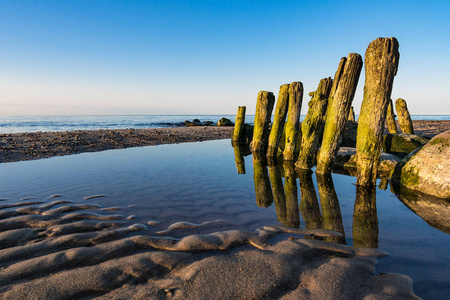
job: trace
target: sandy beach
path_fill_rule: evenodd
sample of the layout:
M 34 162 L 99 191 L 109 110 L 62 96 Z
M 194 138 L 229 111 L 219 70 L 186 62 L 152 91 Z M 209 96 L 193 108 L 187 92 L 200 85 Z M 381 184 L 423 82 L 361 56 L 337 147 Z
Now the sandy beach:
M 155 145 L 205 141 L 209 140 L 226 139 L 230 138 L 234 127 L 200 126 L 198 127 L 164 128 L 148 129 L 127 129 L 105 130 L 81 131 L 51 132 L 18 133 L 10 134 L 0 134 L 0 162 L 12 162 L 16 161 L 37 159 L 88 152 L 93 152 L 114 149 Z M 421 121 L 413 121 L 415 134 L 430 137 L 450 129 L 450 121 Z
M 295 229 L 280 225 L 268 224 L 254 231 L 237 229 L 201 234 L 192 234 L 191 230 L 199 227 L 214 229 L 215 220 L 199 224 L 177 221 L 158 231 L 153 230 L 159 222 L 136 223 L 132 217 L 121 214 L 122 207 L 105 207 L 100 205 L 103 195 L 87 195 L 83 199 L 68 200 L 62 195 L 56 194 L 44 199 L 25 198 L 18 200 L 0 199 L 0 299 L 7 299 L 393 299 L 418 299 L 412 289 L 412 279 L 400 274 L 377 274 L 376 269 L 377 259 L 389 255 L 381 249 L 357 248 L 324 241 L 343 236 L 339 232 L 322 229 Z M 2 162 L 9 162 L 112 149 L 230 138 L 233 127 L 213 127 L 110 130 L 8 134 L 0 135 Z M 414 121 L 416 134 L 431 136 L 450 129 L 450 121 Z

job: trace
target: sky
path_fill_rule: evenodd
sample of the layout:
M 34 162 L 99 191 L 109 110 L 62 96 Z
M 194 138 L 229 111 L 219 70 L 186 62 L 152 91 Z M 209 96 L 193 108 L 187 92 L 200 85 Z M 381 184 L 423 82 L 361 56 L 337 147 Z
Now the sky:
M 402 98 L 406 100 L 411 114 L 450 114 L 450 1 L 401 1 L 263 1 L 218 1 L 139 1 L 29 0 L 0 0 L 0 115 L 90 115 L 235 114 L 238 106 L 246 105 L 248 114 L 254 114 L 258 91 L 265 90 L 278 95 L 280 85 L 300 80 L 304 86 L 302 114 L 306 114 L 310 91 L 315 90 L 321 78 L 334 77 L 340 58 L 354 52 L 363 55 L 370 42 L 379 37 L 396 37 L 399 42 L 400 61 L 392 93 L 392 99 Z M 353 103 L 357 115 L 363 98 L 364 72 L 363 68 Z

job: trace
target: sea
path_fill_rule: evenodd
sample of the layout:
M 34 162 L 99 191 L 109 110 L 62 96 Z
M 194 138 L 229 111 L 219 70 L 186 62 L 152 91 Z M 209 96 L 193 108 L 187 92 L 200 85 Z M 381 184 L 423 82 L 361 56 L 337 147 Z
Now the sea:
M 129 129 L 176 127 L 183 126 L 183 121 L 198 119 L 202 122 L 210 121 L 215 123 L 223 117 L 227 118 L 234 121 L 236 115 L 57 115 L 53 116 L 49 115 L 41 116 L 28 115 L 26 116 L 0 116 L 0 133 L 11 133 L 61 131 L 86 130 L 111 129 Z M 450 120 L 450 115 L 413 115 L 412 120 Z M 254 119 L 254 115 L 246 115 L 246 123 L 253 124 Z M 305 115 L 301 115 L 300 122 L 304 119 Z

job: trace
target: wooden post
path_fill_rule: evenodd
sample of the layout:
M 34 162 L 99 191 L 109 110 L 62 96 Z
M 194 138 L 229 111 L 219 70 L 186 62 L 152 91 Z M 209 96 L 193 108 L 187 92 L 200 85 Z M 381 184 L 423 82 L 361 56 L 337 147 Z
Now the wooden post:
M 251 150 L 254 156 L 256 155 L 259 159 L 265 157 L 268 144 L 269 126 L 271 120 L 271 116 L 275 100 L 275 98 L 272 92 L 260 91 L 257 98 L 256 110 L 254 122 L 253 139 L 250 145 Z
M 356 198 L 354 206 L 354 210 L 352 227 L 353 243 L 353 247 L 358 248 L 378 248 L 378 223 L 376 203 L 376 190 L 375 186 L 369 187 L 357 186 L 356 193 Z
M 313 183 L 312 176 L 313 172 L 310 170 L 298 170 L 298 175 L 300 186 L 300 191 L 301 195 L 300 200 L 299 209 L 305 222 L 305 229 L 313 229 L 322 228 L 322 219 L 318 200 L 316 191 Z
M 327 107 L 328 99 L 331 89 L 333 81 L 330 77 L 319 80 L 320 82 L 316 91 L 308 94 L 312 97 L 308 104 L 308 110 L 304 120 L 301 124 L 302 139 L 301 142 L 298 159 L 295 165 L 297 168 L 304 169 L 310 169 L 315 163 L 317 152 L 322 138 L 325 121 L 325 115 Z
M 414 131 L 412 122 L 407 106 L 407 105 L 405 100 L 401 98 L 398 99 L 397 99 L 395 104 L 396 110 L 398 116 L 398 120 L 401 131 L 405 134 L 414 134 Z
M 327 241 L 337 243 L 345 243 L 345 235 L 343 223 L 339 203 L 332 179 L 331 174 L 321 174 L 316 173 L 322 216 L 322 229 L 332 230 L 343 234 L 343 237 L 331 237 L 324 239 Z
M 285 176 L 285 180 L 284 187 L 286 198 L 286 225 L 293 228 L 300 228 L 300 218 L 298 204 L 298 191 L 295 173 L 294 170 L 293 165 L 285 163 L 283 165 Z
M 285 147 L 283 153 L 283 159 L 286 161 L 295 161 L 296 156 L 298 147 L 298 134 L 302 134 L 299 130 L 299 124 L 300 116 L 303 94 L 303 84 L 300 82 L 292 82 L 289 86 L 289 100 L 288 109 L 287 120 L 285 128 L 286 137 L 285 142 Z
M 395 115 L 393 110 L 393 106 L 392 99 L 391 100 L 390 98 L 386 116 L 386 122 L 388 127 L 389 133 L 393 134 L 397 134 L 398 133 L 396 124 L 395 119 L 396 116 Z
M 321 146 L 317 158 L 317 164 L 316 173 L 326 174 L 331 172 L 332 164 L 339 148 L 339 145 L 342 138 L 347 121 L 351 104 L 353 100 L 363 63 L 360 55 L 355 53 L 350 53 L 348 58 L 342 58 L 335 76 L 332 88 L 328 102 L 324 132 Z
M 284 84 L 280 86 L 280 87 L 275 113 L 274 119 L 270 133 L 268 143 L 267 158 L 272 159 L 276 158 L 278 149 L 283 132 L 284 127 L 287 113 L 288 109 L 289 95 L 289 84 Z
M 348 121 L 351 121 L 356 122 L 355 114 L 353 106 L 351 106 L 350 109 L 348 119 Z
M 394 77 L 397 71 L 399 58 L 399 54 L 398 50 L 399 44 L 395 38 L 378 38 L 370 43 L 366 51 L 365 58 L 365 78 L 364 95 L 360 113 L 357 134 L 357 142 L 356 146 L 357 154 L 357 179 L 356 184 L 365 186 L 374 185 L 376 182 L 378 165 L 381 151 L 382 137 L 384 131 L 386 114 L 391 94 Z
M 239 106 L 238 109 L 236 116 L 234 130 L 232 136 L 232 143 L 243 143 L 244 137 L 244 127 L 245 119 L 246 107 L 244 106 Z
M 255 190 L 256 202 L 259 207 L 269 207 L 273 202 L 273 195 L 271 189 L 267 168 L 263 161 L 259 160 L 254 154 L 253 156 L 253 171 L 254 173 L 253 177 L 255 186 Z
M 278 221 L 283 224 L 286 224 L 286 196 L 284 190 L 281 172 L 280 167 L 276 162 L 269 160 L 269 175 L 275 206 Z

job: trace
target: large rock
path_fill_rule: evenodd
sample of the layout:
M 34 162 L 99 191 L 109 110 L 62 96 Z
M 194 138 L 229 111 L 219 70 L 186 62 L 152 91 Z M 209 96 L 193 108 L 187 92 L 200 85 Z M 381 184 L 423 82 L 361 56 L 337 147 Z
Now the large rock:
M 403 157 L 415 150 L 417 148 L 421 147 L 429 141 L 427 138 L 412 134 L 388 134 L 383 137 L 383 151 L 385 152 L 394 154 Z
M 234 123 L 230 120 L 226 118 L 222 118 L 218 121 L 217 126 L 234 126 Z
M 356 148 L 348 147 L 341 147 L 338 152 L 333 165 L 339 167 L 346 169 L 352 176 L 356 176 L 356 171 Z M 401 160 L 401 158 L 395 155 L 387 153 L 382 152 L 380 155 L 380 159 L 377 170 L 378 177 L 388 177 L 391 172 L 393 171 L 396 166 Z
M 450 129 L 434 137 L 425 145 L 419 150 L 415 151 L 406 157 L 395 169 L 392 175 L 392 180 L 399 181 L 402 186 L 427 194 L 446 199 L 450 199 Z

